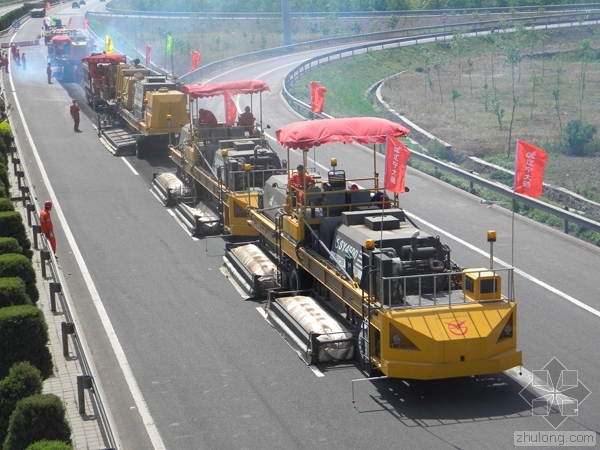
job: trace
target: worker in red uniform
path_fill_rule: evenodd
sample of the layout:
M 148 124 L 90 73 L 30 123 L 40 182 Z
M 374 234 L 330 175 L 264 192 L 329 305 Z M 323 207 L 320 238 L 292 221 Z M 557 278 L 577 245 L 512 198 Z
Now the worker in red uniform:
M 44 210 L 40 214 L 40 218 L 41 232 L 45 235 L 51 246 L 53 253 L 56 253 L 56 241 L 53 230 L 53 226 L 50 214 L 53 205 L 51 201 L 47 200 L 44 205 Z
M 238 119 L 238 124 L 240 127 L 244 127 L 247 132 L 252 135 L 254 131 L 254 123 L 255 119 L 253 115 L 249 106 L 245 106 L 245 112 L 240 115 Z
M 80 118 L 80 108 L 77 103 L 75 99 L 73 99 L 70 108 L 70 113 L 74 121 L 74 132 L 80 132 L 79 128 Z
M 52 84 L 51 80 L 52 74 L 53 73 L 51 67 L 50 63 L 48 63 L 47 66 L 46 70 L 47 76 L 48 84 Z
M 198 124 L 207 126 L 210 128 L 217 128 L 218 126 L 218 122 L 216 118 L 212 112 L 208 110 L 203 109 L 199 109 L 198 118 Z
M 299 203 L 303 203 L 303 189 L 309 189 L 315 186 L 315 181 L 310 175 L 305 173 L 304 168 L 302 164 L 297 166 L 297 172 L 292 175 L 288 181 L 288 185 L 298 190 L 294 192 L 296 192 Z

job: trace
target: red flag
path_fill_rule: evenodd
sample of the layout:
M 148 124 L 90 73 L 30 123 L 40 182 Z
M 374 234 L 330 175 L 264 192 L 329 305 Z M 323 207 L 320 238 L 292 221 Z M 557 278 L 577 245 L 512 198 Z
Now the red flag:
M 514 192 L 531 197 L 541 197 L 543 189 L 543 178 L 545 166 L 548 158 L 547 154 L 539 148 L 526 142 L 517 140 L 516 164 L 515 169 Z
M 237 108 L 233 100 L 233 95 L 228 91 L 224 91 L 225 112 L 226 120 L 226 125 L 232 127 L 237 118 Z
M 83 22 L 84 28 L 86 30 L 88 29 L 88 25 L 89 21 L 86 17 Z
M 50 2 L 46 2 L 46 10 L 50 10 L 51 8 Z
M 199 52 L 193 51 L 192 50 L 191 65 L 190 72 L 193 72 L 200 64 L 201 55 Z
M 150 65 L 151 58 L 152 46 L 149 44 L 146 45 L 145 61 L 145 65 L 148 66 Z
M 324 95 L 327 90 L 326 88 L 313 81 L 310 85 L 311 91 L 311 108 L 312 112 L 320 114 L 322 113 L 324 102 Z
M 388 134 L 387 141 L 385 165 L 384 189 L 397 193 L 405 193 L 405 173 L 410 154 L 410 150 L 394 136 Z
M 72 23 L 72 17 L 69 17 L 68 21 L 67 22 L 67 27 L 70 27 Z

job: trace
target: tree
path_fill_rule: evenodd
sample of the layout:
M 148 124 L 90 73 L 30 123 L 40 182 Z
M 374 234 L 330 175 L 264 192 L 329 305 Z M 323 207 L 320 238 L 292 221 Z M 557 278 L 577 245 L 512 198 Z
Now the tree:
M 555 110 L 557 114 L 560 132 L 562 133 L 562 127 L 560 113 L 560 95 L 561 89 L 557 86 L 553 88 L 552 93 L 554 99 L 555 105 Z
M 452 49 L 456 51 L 458 62 L 458 81 L 460 86 L 461 80 L 461 66 L 462 58 L 467 48 L 467 42 L 463 32 L 459 30 L 453 35 L 452 44 Z
M 498 99 L 494 99 L 492 102 L 492 111 L 496 117 L 499 125 L 499 129 L 502 130 L 502 122 L 505 110 L 503 109 L 501 105 L 501 101 Z
M 517 103 L 517 98 L 515 88 L 515 67 L 520 64 L 522 57 L 522 52 L 519 40 L 516 38 L 504 45 L 504 53 L 508 62 L 511 66 L 512 86 L 512 106 L 511 115 L 507 145 L 507 159 L 510 155 L 511 142 L 512 134 L 512 129 L 514 120 L 514 116 Z
M 446 62 L 446 58 L 445 57 L 442 53 L 439 53 L 435 55 L 433 63 L 433 67 L 436 72 L 438 81 L 438 85 L 440 94 L 440 100 L 443 105 L 443 97 L 441 83 L 441 75 L 440 73 L 442 68 Z
M 567 124 L 564 132 L 561 137 L 561 139 L 567 149 L 566 153 L 575 156 L 583 156 L 585 153 L 585 145 L 589 143 L 593 138 L 597 131 L 597 127 L 595 125 L 585 124 L 580 120 L 572 120 Z
M 458 120 L 457 119 L 456 110 L 456 102 L 461 95 L 456 89 L 452 89 L 451 98 L 451 99 L 453 103 L 454 117 L 454 121 Z

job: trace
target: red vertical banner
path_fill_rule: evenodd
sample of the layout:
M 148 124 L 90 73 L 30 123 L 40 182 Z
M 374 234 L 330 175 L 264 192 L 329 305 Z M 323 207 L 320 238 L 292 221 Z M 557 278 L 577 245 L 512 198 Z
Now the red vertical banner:
M 227 126 L 233 126 L 233 125 L 237 118 L 237 108 L 233 100 L 233 96 L 230 91 L 225 91 L 224 94 L 225 109 L 226 123 Z
M 152 46 L 149 44 L 146 45 L 145 60 L 145 65 L 148 66 L 150 65 L 152 49 Z
M 87 30 L 89 25 L 89 21 L 86 17 L 83 21 L 84 29 Z
M 531 197 L 541 197 L 543 189 L 543 178 L 548 156 L 543 150 L 533 145 L 526 142 L 517 140 L 516 162 L 514 186 L 514 192 Z
M 67 27 L 71 27 L 72 23 L 72 17 L 69 17 L 69 18 L 67 22 Z
M 200 53 L 196 51 L 192 51 L 190 72 L 193 72 L 200 65 L 201 55 Z
M 394 136 L 388 135 L 387 138 L 387 142 L 385 164 L 384 189 L 397 193 L 405 193 L 405 175 L 406 169 L 410 155 L 410 150 Z
M 310 85 L 311 93 L 311 109 L 313 113 L 321 114 L 323 109 L 324 103 L 324 95 L 327 90 L 326 88 L 313 81 Z

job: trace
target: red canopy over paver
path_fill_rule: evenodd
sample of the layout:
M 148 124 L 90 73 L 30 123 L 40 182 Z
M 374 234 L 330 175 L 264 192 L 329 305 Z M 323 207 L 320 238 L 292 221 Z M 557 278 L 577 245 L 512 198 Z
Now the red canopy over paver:
M 229 92 L 234 95 L 243 94 L 252 94 L 270 90 L 267 84 L 259 80 L 244 80 L 240 81 L 228 82 L 205 84 L 189 85 L 183 85 L 181 91 L 194 99 L 225 95 L 224 92 Z
M 99 64 L 125 63 L 126 59 L 125 55 L 115 54 L 98 54 L 100 55 L 89 56 L 81 59 L 82 62 L 87 62 Z
M 71 42 L 71 38 L 67 35 L 57 35 L 53 37 L 52 37 L 50 41 L 50 43 L 63 42 Z
M 410 130 L 398 124 L 385 119 L 370 117 L 359 117 L 355 118 L 325 119 L 291 123 L 276 131 L 277 140 L 279 144 L 292 149 L 307 148 L 335 142 L 368 144 L 375 143 L 385 143 L 388 135 L 397 137 L 407 135 Z

